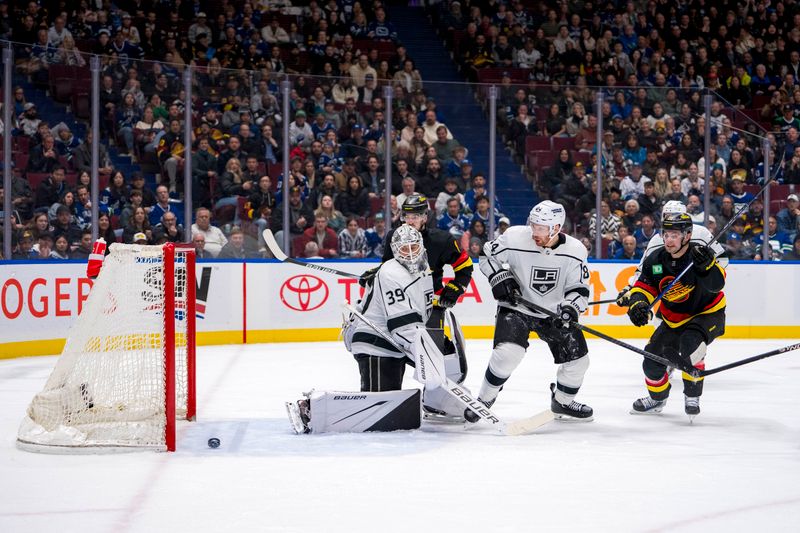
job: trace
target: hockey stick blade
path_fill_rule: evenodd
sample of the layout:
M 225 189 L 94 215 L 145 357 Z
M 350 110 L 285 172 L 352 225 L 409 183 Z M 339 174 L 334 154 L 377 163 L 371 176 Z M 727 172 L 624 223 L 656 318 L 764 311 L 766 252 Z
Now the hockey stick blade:
M 287 256 L 280 248 L 270 229 L 265 229 L 262 234 L 267 247 L 274 257 L 276 259 L 282 262 L 293 264 L 328 273 L 344 277 L 359 279 L 360 275 L 339 270 L 316 263 L 303 262 Z
M 267 247 L 275 258 L 280 261 L 286 261 L 288 257 L 281 249 L 276 240 L 271 230 L 266 228 L 262 233 L 265 242 Z
M 519 436 L 529 434 L 534 432 L 541 427 L 553 421 L 555 416 L 551 410 L 546 410 L 533 416 L 515 421 L 507 424 L 505 430 L 505 434 L 509 436 Z
M 794 344 L 753 356 L 737 361 L 712 369 L 701 371 L 699 376 L 703 377 L 714 374 L 751 363 L 763 359 L 777 355 L 800 349 L 800 343 Z
M 674 362 L 667 359 L 634 346 L 589 327 L 583 325 L 578 322 L 574 322 L 575 326 L 579 329 L 585 332 L 603 339 L 634 352 L 663 365 L 677 368 L 690 375 L 697 377 L 700 372 L 698 369 Z M 556 318 L 556 314 L 549 310 L 518 296 L 517 302 L 532 311 L 547 315 L 552 318 Z

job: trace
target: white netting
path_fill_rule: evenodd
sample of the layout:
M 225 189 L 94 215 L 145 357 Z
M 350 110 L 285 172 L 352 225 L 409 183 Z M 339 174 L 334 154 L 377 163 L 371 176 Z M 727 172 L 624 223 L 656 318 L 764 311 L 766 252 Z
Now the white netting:
M 172 295 L 164 294 L 164 259 L 162 247 L 113 244 L 80 315 L 71 329 L 64 349 L 42 392 L 35 396 L 19 429 L 18 442 L 22 445 L 35 445 L 68 448 L 139 447 L 164 448 L 166 431 L 165 361 L 164 350 L 166 342 L 163 315 L 166 297 L 175 297 L 176 412 L 185 415 L 187 403 L 187 277 L 185 253 L 175 250 L 175 289 Z

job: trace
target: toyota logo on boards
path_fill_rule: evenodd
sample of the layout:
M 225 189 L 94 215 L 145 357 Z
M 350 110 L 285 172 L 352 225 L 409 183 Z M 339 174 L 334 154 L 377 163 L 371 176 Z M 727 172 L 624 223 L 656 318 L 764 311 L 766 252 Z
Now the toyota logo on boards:
M 280 289 L 280 297 L 283 304 L 290 309 L 297 311 L 312 311 L 322 306 L 326 301 L 329 294 L 329 290 L 325 282 L 321 279 L 312 275 L 303 274 L 291 277 L 284 282 Z

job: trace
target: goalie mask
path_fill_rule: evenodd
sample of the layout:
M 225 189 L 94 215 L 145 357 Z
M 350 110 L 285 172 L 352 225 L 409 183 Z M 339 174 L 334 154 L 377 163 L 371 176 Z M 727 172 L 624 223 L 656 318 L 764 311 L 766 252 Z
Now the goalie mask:
M 528 222 L 533 231 L 534 235 L 537 235 L 537 226 L 544 226 L 548 228 L 547 239 L 549 241 L 555 237 L 564 225 L 565 219 L 565 211 L 562 205 L 549 200 L 545 200 L 534 206 L 529 215 Z M 558 230 L 555 229 L 558 225 Z
M 412 274 L 417 274 L 424 271 L 428 268 L 427 256 L 425 250 L 421 234 L 415 229 L 409 225 L 403 225 L 396 229 L 392 235 L 391 244 L 391 248 L 395 259 L 402 265 Z

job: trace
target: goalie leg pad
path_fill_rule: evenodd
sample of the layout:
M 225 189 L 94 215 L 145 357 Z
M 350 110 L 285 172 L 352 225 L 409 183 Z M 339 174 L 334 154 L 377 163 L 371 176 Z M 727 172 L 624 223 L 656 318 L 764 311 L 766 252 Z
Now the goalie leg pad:
M 308 426 L 312 433 L 387 431 L 419 429 L 421 422 L 421 392 L 417 389 L 382 392 L 346 392 L 326 391 L 314 392 L 310 399 L 309 419 Z
M 557 384 L 555 392 L 555 400 L 561 404 L 568 404 L 574 400 L 576 395 L 582 384 L 586 372 L 589 366 L 589 357 L 586 355 L 583 357 L 561 364 L 557 372 Z
M 456 399 L 444 389 L 440 387 L 426 387 L 423 393 L 423 403 L 424 407 L 433 412 L 439 412 L 445 415 L 459 419 L 463 422 L 464 405 Z M 466 392 L 471 395 L 468 389 L 462 385 L 461 388 Z

